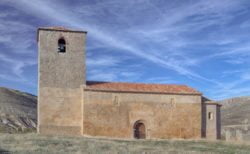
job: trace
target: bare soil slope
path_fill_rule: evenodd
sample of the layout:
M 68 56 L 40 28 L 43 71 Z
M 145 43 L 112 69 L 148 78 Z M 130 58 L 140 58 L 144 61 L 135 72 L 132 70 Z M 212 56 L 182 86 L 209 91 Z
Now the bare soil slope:
M 249 124 L 250 122 L 250 97 L 248 96 L 244 96 L 246 97 L 240 97 L 223 100 L 217 102 L 223 105 L 221 109 L 221 114 L 222 126 L 235 125 Z
M 0 132 L 10 132 L 8 133 L 15 132 L 22 132 L 30 130 L 35 130 L 36 126 L 37 118 L 37 97 L 33 95 L 15 90 L 0 87 Z

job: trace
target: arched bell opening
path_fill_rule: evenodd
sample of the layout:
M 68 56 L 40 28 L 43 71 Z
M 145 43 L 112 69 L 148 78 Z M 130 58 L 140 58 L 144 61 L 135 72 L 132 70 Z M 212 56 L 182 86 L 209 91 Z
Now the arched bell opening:
M 60 38 L 58 41 L 58 52 L 61 53 L 65 53 L 66 51 L 66 43 L 64 39 L 65 38 Z

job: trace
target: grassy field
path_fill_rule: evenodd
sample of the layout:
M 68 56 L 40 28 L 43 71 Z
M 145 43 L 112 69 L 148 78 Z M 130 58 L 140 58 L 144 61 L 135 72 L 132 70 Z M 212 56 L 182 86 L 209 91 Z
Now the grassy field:
M 99 153 L 110 154 L 125 154 L 129 153 L 140 154 L 163 154 L 167 153 L 174 154 L 178 153 L 183 154 L 183 153 L 188 154 L 208 153 L 206 154 L 214 153 L 218 153 L 233 154 L 237 153 L 242 154 L 244 153 L 249 154 L 250 152 L 250 144 L 239 144 L 227 143 L 222 141 L 218 141 L 214 142 L 201 140 L 200 141 L 188 140 L 137 140 L 128 141 L 126 140 L 102 139 L 98 139 L 78 137 L 47 136 L 39 135 L 33 133 L 23 134 L 6 134 L 0 133 L 0 153 L 21 153 L 25 154 L 30 153 L 58 153 L 62 154 L 75 153 L 86 153 L 90 154 L 94 153 L 101 154 Z

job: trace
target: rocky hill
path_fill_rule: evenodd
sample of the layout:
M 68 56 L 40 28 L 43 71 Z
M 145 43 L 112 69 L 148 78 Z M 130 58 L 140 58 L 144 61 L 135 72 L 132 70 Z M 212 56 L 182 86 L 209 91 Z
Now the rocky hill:
M 250 96 L 247 96 L 243 97 L 239 97 L 223 100 L 217 102 L 223 105 L 221 109 L 221 114 L 222 126 L 235 125 L 250 124 Z
M 222 137 L 226 140 L 231 141 L 237 141 L 246 142 L 244 141 L 250 142 L 250 98 L 249 96 L 247 97 L 240 97 L 219 101 L 217 102 L 223 105 L 221 109 L 222 133 Z
M 10 132 L 8 133 L 14 132 L 27 131 L 34 130 L 36 129 L 37 115 L 37 97 L 33 95 L 15 90 L 0 87 L 0 132 Z

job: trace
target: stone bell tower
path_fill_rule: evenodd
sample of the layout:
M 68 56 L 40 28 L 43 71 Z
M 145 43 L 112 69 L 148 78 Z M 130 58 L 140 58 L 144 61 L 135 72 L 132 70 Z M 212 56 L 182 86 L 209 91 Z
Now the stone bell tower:
M 38 52 L 39 50 L 38 77 L 39 82 L 38 89 L 38 133 L 45 134 L 67 134 L 78 135 L 82 134 L 83 128 L 83 92 L 82 85 L 85 85 L 86 81 L 85 72 L 85 46 L 86 32 L 70 30 L 59 27 L 54 27 L 50 28 L 38 28 Z

